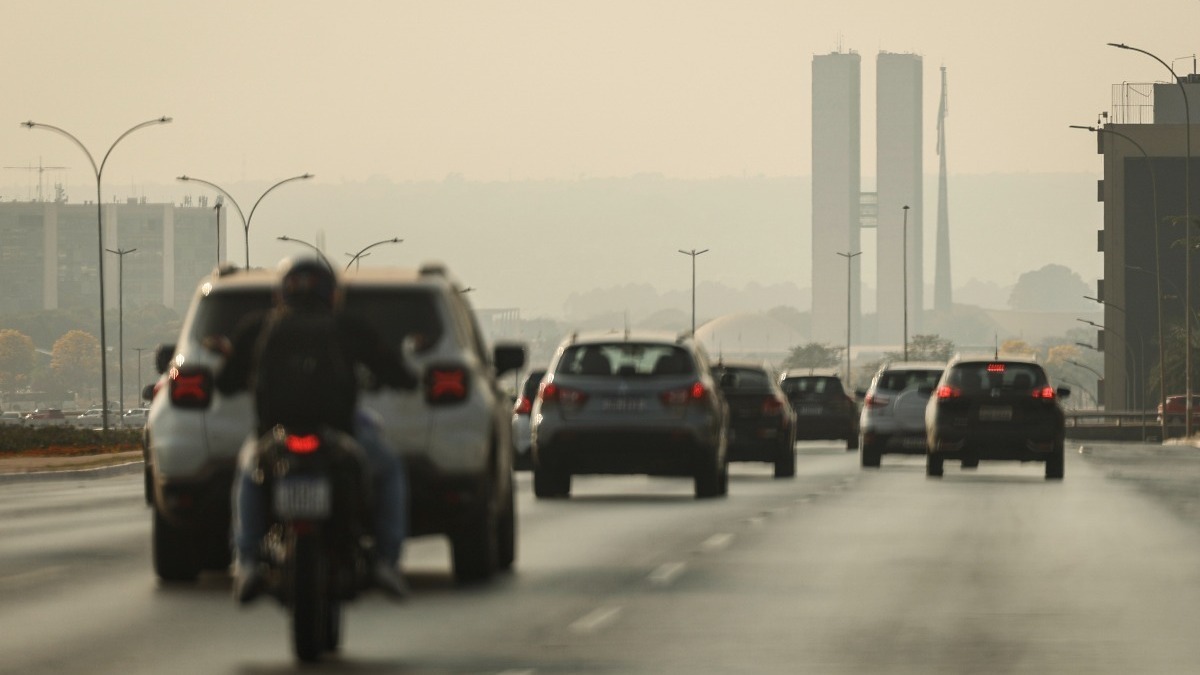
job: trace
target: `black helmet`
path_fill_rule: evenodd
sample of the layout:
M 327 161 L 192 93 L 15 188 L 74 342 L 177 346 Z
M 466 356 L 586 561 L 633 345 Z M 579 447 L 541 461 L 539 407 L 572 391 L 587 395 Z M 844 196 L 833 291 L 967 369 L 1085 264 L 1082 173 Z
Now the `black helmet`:
M 285 259 L 280 266 L 280 283 L 278 291 L 278 301 L 282 304 L 293 308 L 313 310 L 328 310 L 334 308 L 338 295 L 338 284 L 336 275 L 327 263 L 319 259 L 307 257 Z

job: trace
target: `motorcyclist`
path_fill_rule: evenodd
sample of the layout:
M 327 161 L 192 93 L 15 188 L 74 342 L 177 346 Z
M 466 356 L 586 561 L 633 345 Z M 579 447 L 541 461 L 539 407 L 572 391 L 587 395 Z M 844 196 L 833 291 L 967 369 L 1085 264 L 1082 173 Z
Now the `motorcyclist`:
M 411 390 L 418 382 L 402 362 L 398 350 L 388 347 L 369 324 L 341 310 L 341 292 L 337 277 L 327 262 L 313 258 L 297 258 L 283 261 L 273 309 L 248 316 L 240 323 L 233 336 L 218 348 L 228 355 L 214 382 L 225 395 L 249 388 L 253 392 L 257 423 L 256 433 L 247 440 L 240 453 L 233 494 L 235 564 L 234 569 L 234 596 L 242 605 L 259 596 L 266 586 L 258 551 L 267 526 L 262 483 L 255 478 L 258 439 L 277 425 L 324 425 L 353 435 L 364 451 L 375 484 L 375 554 L 372 572 L 376 586 L 393 597 L 405 597 L 409 590 L 397 568 L 406 527 L 406 480 L 400 458 L 383 442 L 378 423 L 370 412 L 356 407 L 359 382 L 355 364 L 364 365 L 380 385 Z

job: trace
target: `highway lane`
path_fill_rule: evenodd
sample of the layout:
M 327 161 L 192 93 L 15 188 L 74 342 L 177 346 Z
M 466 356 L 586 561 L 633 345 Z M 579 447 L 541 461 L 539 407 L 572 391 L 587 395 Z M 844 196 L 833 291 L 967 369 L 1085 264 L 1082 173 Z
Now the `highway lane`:
M 369 673 L 762 672 L 858 673 L 863 672 L 1191 672 L 1200 659 L 1200 645 L 1191 637 L 1200 622 L 1200 532 L 1136 488 L 1072 453 L 1063 484 L 1042 481 L 1040 466 L 996 463 L 968 473 L 949 466 L 945 480 L 927 480 L 917 458 L 885 457 L 882 470 L 861 472 L 855 455 L 826 444 L 801 444 L 796 480 L 773 480 L 767 465 L 735 465 L 727 500 L 695 501 L 688 481 L 626 477 L 578 478 L 570 501 L 534 501 L 525 474 L 520 474 L 520 547 L 516 573 L 483 587 L 460 589 L 450 582 L 447 546 L 439 539 L 417 540 L 406 551 L 406 568 L 415 596 L 398 606 L 372 596 L 348 608 L 346 646 L 330 669 Z M 233 606 L 226 575 L 208 575 L 195 586 L 161 586 L 151 577 L 148 516 L 137 475 L 97 480 L 7 484 L 0 491 L 0 672 L 183 673 L 292 673 L 285 614 L 269 600 L 242 611 Z

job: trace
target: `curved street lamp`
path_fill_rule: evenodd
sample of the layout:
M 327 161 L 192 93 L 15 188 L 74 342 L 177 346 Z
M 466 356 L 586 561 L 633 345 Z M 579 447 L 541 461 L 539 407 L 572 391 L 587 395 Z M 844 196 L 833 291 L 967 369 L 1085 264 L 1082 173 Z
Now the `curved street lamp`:
M 1160 406 L 1165 410 L 1166 403 L 1165 356 L 1165 319 L 1163 309 L 1163 295 L 1160 257 L 1161 253 L 1160 226 L 1157 205 L 1157 182 L 1153 162 L 1141 144 L 1129 136 L 1121 132 L 1101 127 L 1077 125 L 1068 125 L 1072 128 L 1086 130 L 1096 133 L 1107 133 L 1124 139 L 1136 147 L 1145 159 L 1150 172 L 1152 187 L 1152 201 L 1155 238 L 1155 272 L 1157 304 L 1159 369 L 1160 385 Z M 1165 418 L 1162 422 L 1162 438 L 1165 438 L 1166 425 Z M 1147 373 L 1143 372 L 1143 378 Z
M 307 247 L 314 251 L 317 254 L 330 270 L 334 270 L 329 261 L 321 250 L 316 246 L 306 241 L 287 236 L 286 234 L 275 238 L 280 241 L 297 243 Z
M 52 131 L 66 137 L 84 152 L 92 167 L 95 175 L 97 191 L 98 275 L 100 313 L 101 386 L 102 410 L 101 417 L 103 431 L 109 430 L 108 417 L 106 345 L 104 276 L 104 236 L 102 214 L 102 198 L 101 194 L 102 174 L 108 159 L 116 145 L 135 131 L 150 126 L 173 122 L 171 117 L 163 116 L 134 125 L 120 135 L 110 146 L 98 166 L 88 148 L 75 136 L 56 126 L 29 121 L 20 124 L 30 129 L 38 128 Z
M 351 264 L 354 264 L 366 255 L 370 255 L 366 252 L 370 249 L 383 244 L 392 243 L 402 243 L 404 239 L 396 238 L 392 238 L 373 243 L 363 248 L 356 253 L 352 254 L 349 253 L 345 254 L 352 257 L 345 267 L 345 271 L 349 270 Z
M 680 253 L 690 256 L 692 260 L 692 286 L 691 297 L 692 301 L 691 324 L 691 331 L 690 335 L 694 340 L 695 336 L 695 323 L 696 313 L 695 309 L 696 271 L 696 257 L 709 251 L 708 249 L 698 251 L 694 249 L 688 250 L 679 249 Z
M 315 175 L 308 173 L 284 179 L 274 184 L 261 194 L 252 207 L 249 216 L 245 215 L 240 206 L 230 193 L 219 186 L 209 181 L 185 175 L 181 175 L 176 179 L 185 182 L 196 182 L 210 187 L 217 191 L 232 203 L 243 223 L 245 251 L 245 267 L 249 269 L 249 251 L 248 234 L 254 213 L 260 203 L 270 192 L 283 185 L 293 181 L 311 179 Z
M 1185 131 L 1185 218 L 1184 222 L 1185 232 L 1185 378 L 1185 437 L 1190 437 L 1193 429 L 1192 410 L 1193 396 L 1192 373 L 1192 330 L 1190 315 L 1192 309 L 1191 292 L 1192 283 L 1191 266 L 1192 252 L 1190 206 L 1191 120 L 1189 103 L 1186 88 L 1171 66 L 1153 53 L 1121 43 L 1108 43 L 1108 46 L 1141 53 L 1154 59 L 1171 73 L 1172 81 L 1179 86 L 1184 105 L 1185 113 L 1184 127 Z

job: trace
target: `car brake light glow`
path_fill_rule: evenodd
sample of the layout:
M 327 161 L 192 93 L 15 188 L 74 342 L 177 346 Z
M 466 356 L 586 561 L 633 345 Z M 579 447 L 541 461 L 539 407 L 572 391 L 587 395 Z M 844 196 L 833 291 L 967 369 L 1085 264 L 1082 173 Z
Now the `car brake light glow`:
M 573 406 L 582 405 L 588 398 L 587 394 L 581 391 L 557 385 L 553 383 L 543 383 L 540 388 L 539 395 L 544 402 L 554 402 L 562 405 Z
M 169 372 L 169 393 L 172 404 L 178 407 L 200 409 L 207 408 L 211 402 L 212 384 L 212 374 L 207 368 L 198 366 L 181 366 L 172 368 Z
M 320 445 L 319 437 L 315 435 L 310 434 L 301 436 L 293 435 L 288 435 L 285 440 L 286 446 L 290 452 L 298 454 L 306 454 L 311 453 L 318 449 Z
M 454 366 L 433 366 L 428 369 L 425 381 L 425 391 L 427 401 L 434 404 L 458 403 L 468 398 L 467 373 L 462 367 Z
M 528 398 L 522 395 L 518 400 L 514 408 L 514 414 L 519 415 L 530 415 L 532 408 L 532 401 Z
M 996 373 L 1001 373 L 1005 372 L 1005 365 L 1001 363 L 990 363 L 987 367 L 987 372 Z
M 1055 391 L 1053 387 L 1049 386 L 1042 387 L 1036 388 L 1032 391 L 1033 398 L 1038 399 L 1052 400 L 1055 399 Z
M 664 405 L 673 406 L 685 405 L 689 400 L 699 400 L 705 397 L 707 390 L 705 386 L 702 382 L 696 381 L 691 386 L 675 389 L 667 390 L 660 393 L 659 397 Z
M 961 391 L 959 388 L 948 385 L 942 385 L 937 389 L 936 393 L 938 400 L 944 400 L 961 397 Z
M 706 392 L 706 388 L 702 382 L 697 381 L 691 386 L 689 394 L 692 400 L 698 400 L 704 398 Z
M 783 410 L 783 403 L 778 399 L 774 397 L 767 397 L 763 399 L 762 414 L 765 416 L 773 416 L 781 414 Z
M 867 407 L 874 408 L 884 407 L 884 406 L 888 405 L 889 399 L 888 397 L 875 394 L 868 394 L 865 399 L 864 402 Z

